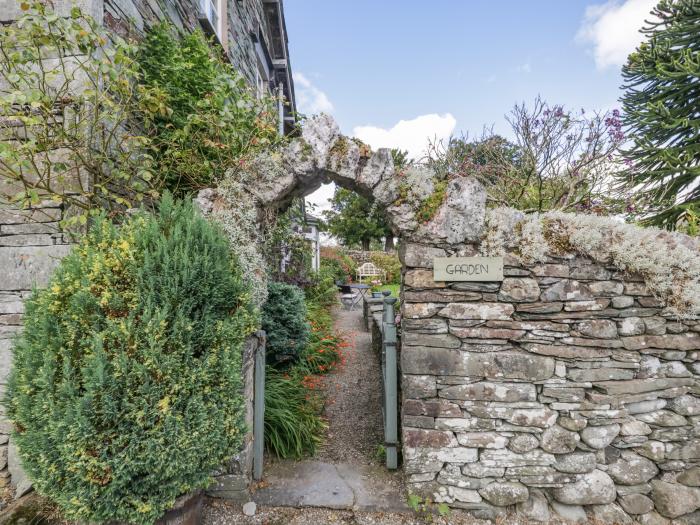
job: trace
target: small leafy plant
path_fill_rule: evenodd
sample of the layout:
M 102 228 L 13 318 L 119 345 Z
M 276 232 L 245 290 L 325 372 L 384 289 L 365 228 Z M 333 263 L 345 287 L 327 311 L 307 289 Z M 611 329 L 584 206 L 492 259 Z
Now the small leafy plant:
M 442 517 L 449 516 L 450 512 L 449 506 L 445 503 L 436 504 L 429 498 L 423 498 L 415 494 L 409 494 L 407 498 L 407 505 L 426 522 L 430 523 L 433 521 L 435 513 Z

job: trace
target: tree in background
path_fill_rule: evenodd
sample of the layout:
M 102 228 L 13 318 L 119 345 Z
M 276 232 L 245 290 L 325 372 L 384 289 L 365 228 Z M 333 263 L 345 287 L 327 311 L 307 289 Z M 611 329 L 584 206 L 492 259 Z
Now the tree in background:
M 621 100 L 625 112 L 624 121 L 632 143 L 626 154 L 628 167 L 621 178 L 627 188 L 635 189 L 636 210 L 646 223 L 660 225 L 673 230 L 682 223 L 695 224 L 700 213 L 700 25 L 700 3 L 694 0 L 662 1 L 652 11 L 652 19 L 641 31 L 647 38 L 629 58 L 623 70 L 625 92 Z
M 359 244 L 363 250 L 368 251 L 372 240 L 380 240 L 385 239 L 385 249 L 393 249 L 393 235 L 384 215 L 384 210 L 371 201 L 350 190 L 342 188 L 336 188 L 331 204 L 332 208 L 323 212 L 328 232 L 339 238 L 342 244 L 349 246 Z
M 541 212 L 549 210 L 608 212 L 620 207 L 621 203 L 609 197 L 611 181 L 610 173 L 616 169 L 616 153 L 623 138 L 619 112 L 585 114 L 586 111 L 572 112 L 559 105 L 550 105 L 538 97 L 530 108 L 524 104 L 516 105 L 507 117 L 515 140 L 509 141 L 487 129 L 479 139 L 451 138 L 446 144 L 436 143 L 430 146 L 426 161 L 440 179 L 463 175 L 473 175 L 485 185 L 491 205 L 512 207 L 528 212 Z

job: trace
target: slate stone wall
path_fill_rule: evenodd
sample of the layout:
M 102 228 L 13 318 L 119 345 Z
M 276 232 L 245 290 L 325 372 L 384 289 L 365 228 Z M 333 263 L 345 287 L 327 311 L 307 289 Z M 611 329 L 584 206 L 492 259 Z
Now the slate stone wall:
M 675 523 L 700 524 L 700 320 L 679 321 L 664 314 L 664 306 L 648 292 L 643 281 L 580 256 L 550 257 L 546 264 L 522 265 L 515 256 L 505 256 L 505 281 L 490 283 L 439 283 L 432 280 L 432 257 L 476 254 L 469 245 L 442 248 L 408 243 L 403 246 L 402 344 L 401 348 L 403 449 L 404 467 L 412 490 L 455 507 L 470 509 L 486 518 L 514 508 L 530 520 L 545 520 L 557 515 L 574 520 L 592 518 L 605 522 L 663 524 L 676 517 Z
M 52 202 L 46 202 L 33 209 L 27 210 L 19 210 L 6 206 L 0 206 L 0 400 L 4 396 L 12 359 L 12 340 L 16 333 L 20 330 L 24 308 L 24 300 L 30 293 L 33 286 L 40 286 L 46 283 L 51 273 L 61 258 L 70 251 L 69 239 L 59 230 L 58 223 L 62 218 L 63 209 Z M 8 451 L 11 427 L 5 416 L 5 409 L 0 403 L 0 490 L 8 485 L 12 475 L 14 484 L 20 493 L 29 488 L 13 449 Z
M 147 28 L 161 21 L 168 21 L 181 30 L 189 32 L 201 27 L 197 17 L 200 4 L 199 0 L 104 0 L 104 26 L 125 38 L 141 36 Z M 261 29 L 266 48 L 270 48 L 271 35 L 264 14 L 262 0 L 228 0 L 225 4 L 226 34 L 222 36 L 223 44 L 228 59 L 236 70 L 243 74 L 251 86 L 255 85 L 257 62 L 254 40 L 250 37 Z

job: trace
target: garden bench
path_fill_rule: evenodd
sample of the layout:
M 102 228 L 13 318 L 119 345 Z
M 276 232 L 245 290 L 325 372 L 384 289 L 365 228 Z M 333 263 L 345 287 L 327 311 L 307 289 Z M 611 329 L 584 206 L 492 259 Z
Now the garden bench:
M 374 264 L 370 262 L 366 262 L 359 266 L 357 270 L 357 278 L 360 283 L 364 277 L 369 277 L 373 278 L 380 277 L 385 280 L 386 272 L 380 269 Z

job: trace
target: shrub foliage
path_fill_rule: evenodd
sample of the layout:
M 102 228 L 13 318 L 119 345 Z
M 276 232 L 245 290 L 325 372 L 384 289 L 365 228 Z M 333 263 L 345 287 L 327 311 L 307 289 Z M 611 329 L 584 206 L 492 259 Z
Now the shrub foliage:
M 238 165 L 244 156 L 255 153 L 279 140 L 276 124 L 273 99 L 269 97 L 258 99 L 243 77 L 221 58 L 220 50 L 210 44 L 201 31 L 178 36 L 169 24 L 159 24 L 150 29 L 139 49 L 138 61 L 142 71 L 142 82 L 147 89 L 161 91 L 169 111 L 156 117 L 149 129 L 154 157 L 166 187 L 178 195 L 215 185 L 227 170 Z
M 211 471 L 238 450 L 243 432 L 240 363 L 241 345 L 256 323 L 247 304 L 249 296 L 223 234 L 198 215 L 191 204 L 175 203 L 166 195 L 157 215 L 137 214 L 119 228 L 100 218 L 82 241 L 61 263 L 46 289 L 35 292 L 27 303 L 24 334 L 17 340 L 7 402 L 23 464 L 39 492 L 57 502 L 67 519 L 89 522 L 118 521 L 151 524 L 183 493 L 208 485 Z
M 296 362 L 307 344 L 309 336 L 309 327 L 306 321 L 307 311 L 302 290 L 295 286 L 284 283 L 272 282 L 268 286 L 268 299 L 262 309 L 262 327 L 267 333 L 267 363 L 276 366 L 285 366 Z

